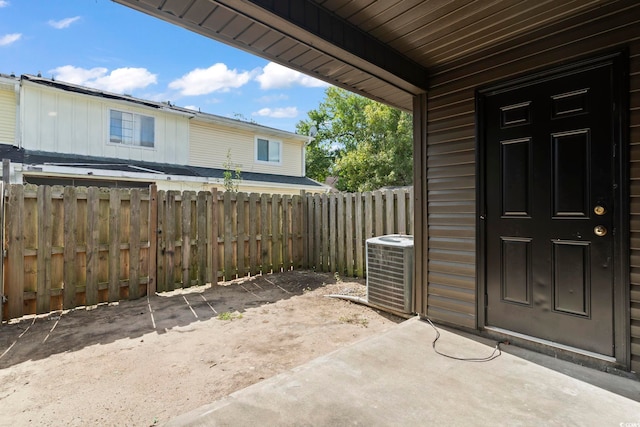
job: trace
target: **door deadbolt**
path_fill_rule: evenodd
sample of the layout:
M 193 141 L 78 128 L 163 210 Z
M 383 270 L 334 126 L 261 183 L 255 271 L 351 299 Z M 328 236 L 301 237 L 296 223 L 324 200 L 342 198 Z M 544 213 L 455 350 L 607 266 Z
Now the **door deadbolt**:
M 606 213 L 606 209 L 605 207 L 600 205 L 596 205 L 594 208 L 594 213 L 599 216 L 603 215 Z
M 598 226 L 594 227 L 594 234 L 597 236 L 601 237 L 606 235 L 607 233 L 607 228 L 601 225 L 596 225 Z

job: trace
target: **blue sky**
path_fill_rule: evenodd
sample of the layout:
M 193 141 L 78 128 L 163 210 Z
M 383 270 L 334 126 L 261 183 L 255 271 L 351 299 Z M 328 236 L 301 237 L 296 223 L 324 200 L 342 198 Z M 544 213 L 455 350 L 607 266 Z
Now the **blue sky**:
M 228 117 L 243 117 L 264 125 L 294 132 L 296 122 L 307 118 L 307 111 L 316 108 L 324 97 L 326 84 L 265 60 L 107 0 L 0 0 L 0 74 L 38 74 L 81 85 L 158 101 L 170 101 L 174 104 Z

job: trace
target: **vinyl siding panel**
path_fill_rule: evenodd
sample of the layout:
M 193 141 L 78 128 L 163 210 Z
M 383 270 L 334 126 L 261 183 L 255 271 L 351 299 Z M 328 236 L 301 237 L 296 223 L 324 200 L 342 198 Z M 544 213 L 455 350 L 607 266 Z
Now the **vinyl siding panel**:
M 519 37 L 448 66 L 435 70 L 432 76 L 428 102 L 428 153 L 426 177 L 428 186 L 429 250 L 428 254 L 429 272 L 426 304 L 422 308 L 422 312 L 435 319 L 474 329 L 478 324 L 476 305 L 478 297 L 475 275 L 476 261 L 475 201 L 476 177 L 475 151 L 476 147 L 475 90 L 479 87 L 609 51 L 627 48 L 630 54 L 629 132 L 631 235 L 630 307 L 631 355 L 631 369 L 640 372 L 640 32 L 640 3 L 622 2 L 618 4 L 538 30 L 526 37 Z
M 163 112 L 153 108 L 144 108 L 130 103 L 114 101 L 99 97 L 73 93 L 49 88 L 36 84 L 27 82 L 23 84 L 21 106 L 23 140 L 22 144 L 25 149 L 42 151 L 131 160 L 179 164 L 188 164 L 188 119 L 182 116 Z M 152 148 L 109 143 L 109 109 L 113 109 L 155 117 L 155 142 Z
M 258 134 L 252 132 L 210 123 L 196 121 L 192 120 L 190 127 L 190 140 L 189 165 L 214 168 L 223 168 L 227 158 L 227 153 L 230 152 L 231 162 L 245 172 L 267 173 L 291 176 L 302 176 L 302 151 L 304 147 L 302 143 L 270 136 Z M 282 141 L 282 160 L 281 165 L 270 165 L 255 162 L 255 136 Z
M 16 114 L 16 99 L 14 87 L 7 85 L 0 85 L 0 143 L 5 144 L 15 144 Z

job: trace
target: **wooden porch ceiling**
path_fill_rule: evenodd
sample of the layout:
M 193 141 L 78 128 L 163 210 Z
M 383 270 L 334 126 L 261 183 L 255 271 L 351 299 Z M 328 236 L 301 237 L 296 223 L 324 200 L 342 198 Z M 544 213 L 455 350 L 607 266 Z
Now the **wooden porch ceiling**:
M 325 81 L 408 111 L 412 109 L 412 97 L 429 89 L 429 75 L 435 71 L 457 64 L 464 64 L 465 58 L 475 56 L 537 30 L 617 2 L 616 0 L 317 0 L 112 0 L 130 7 Z

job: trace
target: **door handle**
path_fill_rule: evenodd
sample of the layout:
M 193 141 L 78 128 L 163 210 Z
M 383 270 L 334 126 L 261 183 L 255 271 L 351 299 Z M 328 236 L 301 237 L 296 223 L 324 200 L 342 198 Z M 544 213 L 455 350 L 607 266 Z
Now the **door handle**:
M 606 235 L 608 230 L 607 229 L 607 228 L 602 225 L 598 225 L 594 227 L 594 234 L 597 236 L 602 237 Z
M 606 213 L 606 209 L 604 206 L 600 205 L 596 205 L 594 208 L 594 213 L 599 216 L 601 216 L 605 214 Z

